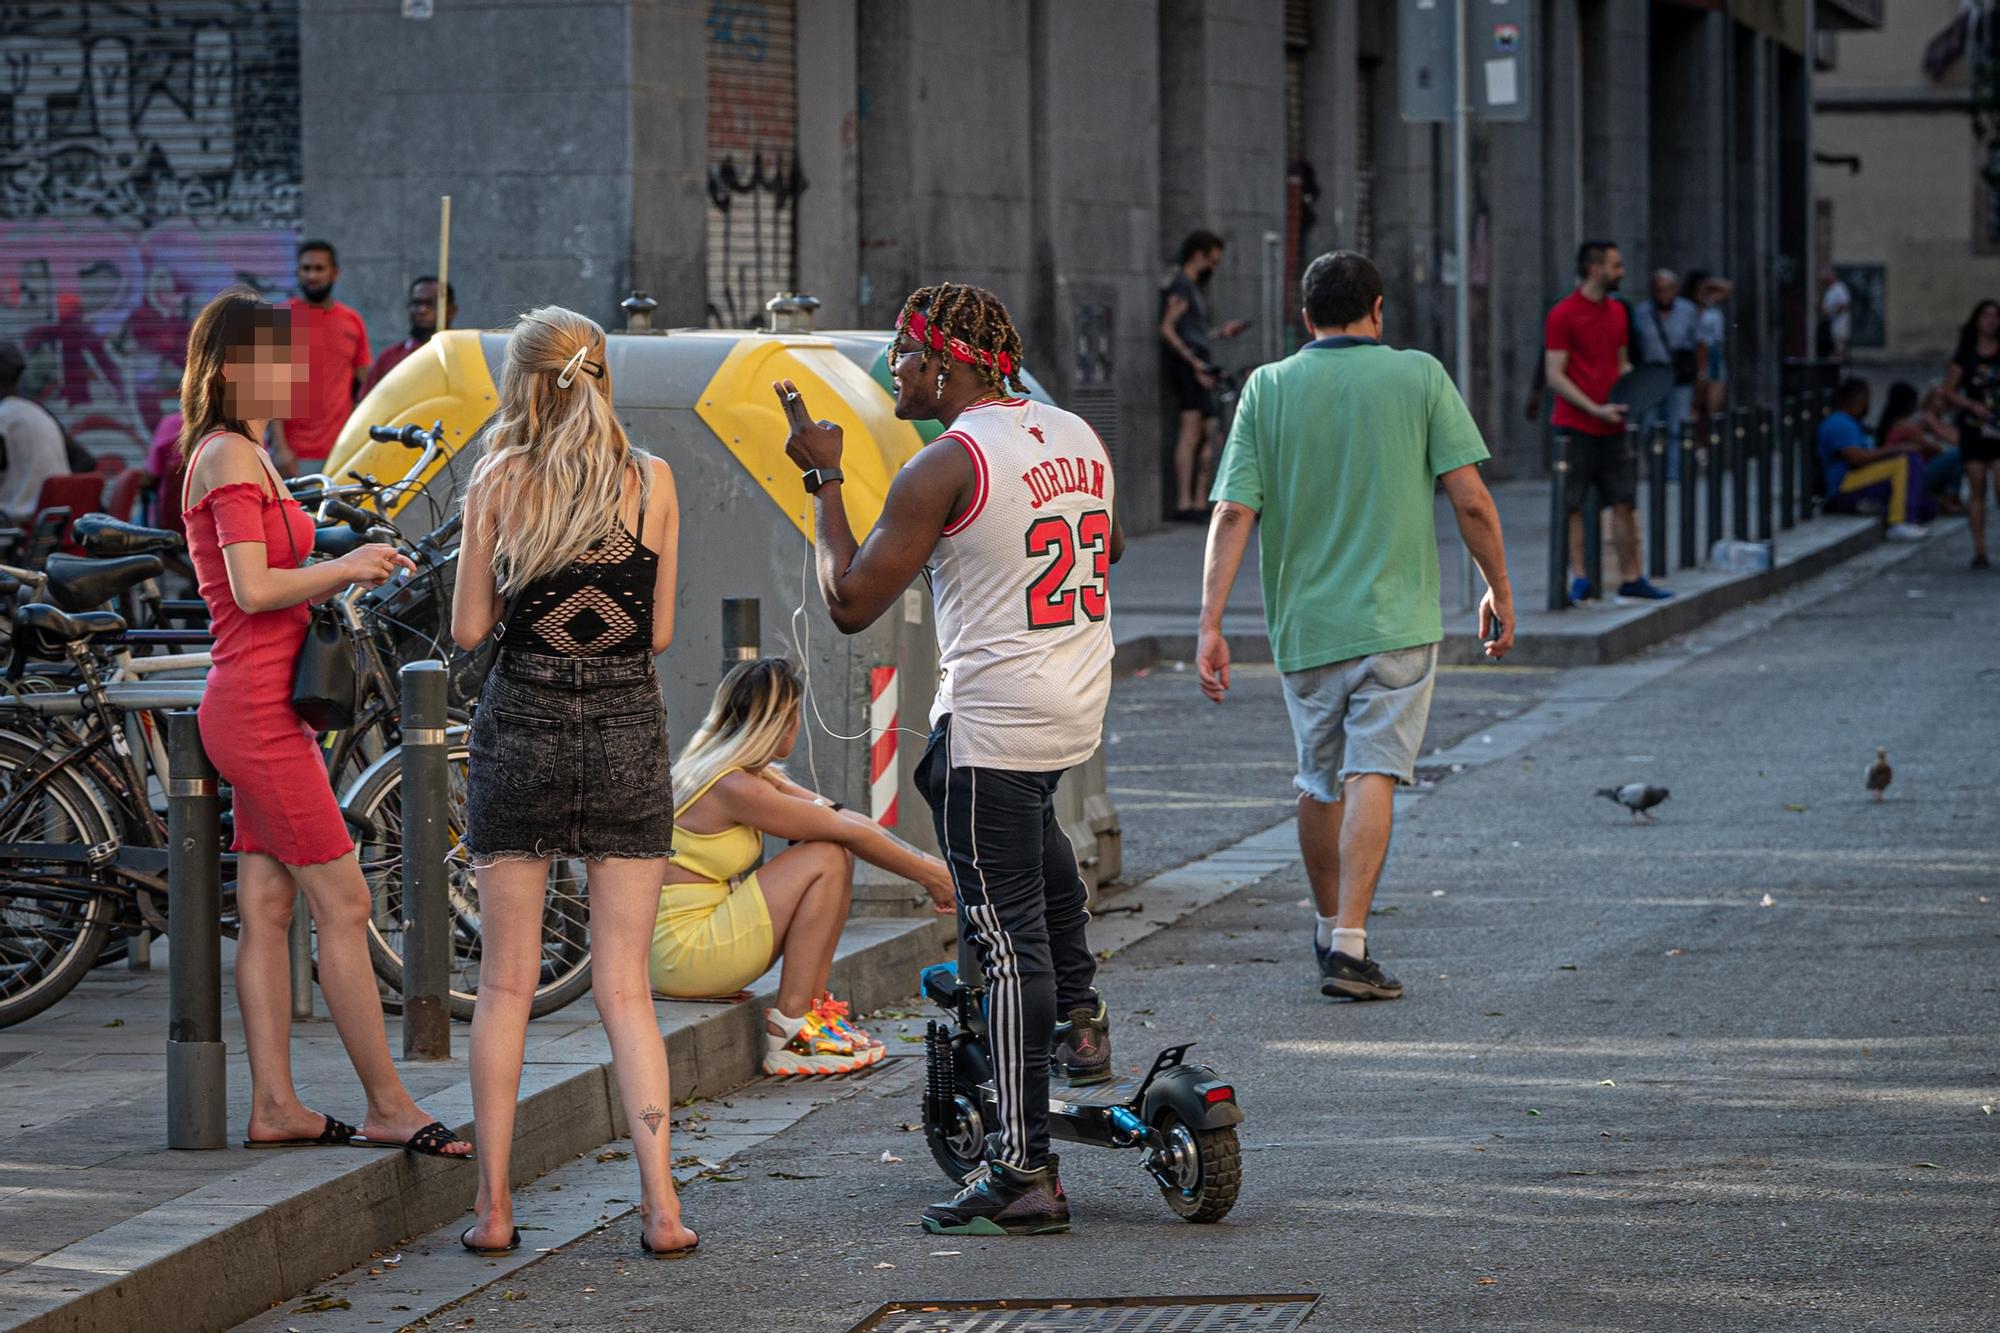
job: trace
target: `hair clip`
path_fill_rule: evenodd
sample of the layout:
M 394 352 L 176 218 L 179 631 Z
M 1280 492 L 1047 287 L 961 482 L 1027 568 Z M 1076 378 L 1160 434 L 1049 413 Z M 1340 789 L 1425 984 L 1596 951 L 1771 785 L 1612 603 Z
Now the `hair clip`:
M 557 382 L 559 387 L 567 388 L 572 385 L 579 370 L 597 379 L 603 379 L 605 372 L 603 364 L 587 359 L 587 347 L 579 347 L 569 359 L 560 373 Z

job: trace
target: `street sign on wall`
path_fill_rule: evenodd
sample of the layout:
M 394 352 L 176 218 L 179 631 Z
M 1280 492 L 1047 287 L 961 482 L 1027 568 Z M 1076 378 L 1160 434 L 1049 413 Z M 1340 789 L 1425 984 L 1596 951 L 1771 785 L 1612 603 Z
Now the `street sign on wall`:
M 1466 5 L 1467 39 L 1466 64 L 1470 75 L 1472 112 L 1483 120 L 1520 121 L 1530 118 L 1534 67 L 1530 0 L 1400 0 L 1398 39 L 1402 118 L 1412 122 L 1450 122 L 1454 116 L 1457 95 L 1453 51 L 1457 4 Z

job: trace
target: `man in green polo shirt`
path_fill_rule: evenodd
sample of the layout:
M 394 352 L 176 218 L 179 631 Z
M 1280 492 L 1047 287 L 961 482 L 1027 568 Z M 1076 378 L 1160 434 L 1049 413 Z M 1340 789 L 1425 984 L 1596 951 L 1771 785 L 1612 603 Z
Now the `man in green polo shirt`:
M 1497 509 L 1477 470 L 1489 454 L 1460 396 L 1435 357 L 1382 345 L 1382 283 L 1374 264 L 1362 254 L 1343 250 L 1316 258 L 1302 278 L 1305 323 L 1315 339 L 1287 359 L 1258 368 L 1244 385 L 1211 500 L 1216 502 L 1207 548 L 1197 662 L 1203 693 L 1219 704 L 1230 686 L 1222 615 L 1254 526 L 1258 530 L 1265 614 L 1297 744 L 1300 844 L 1317 906 L 1315 945 L 1322 994 L 1359 1000 L 1400 998 L 1403 986 L 1368 955 L 1365 925 L 1390 840 L 1395 785 L 1411 782 L 1428 716 L 1442 632 L 1433 494 L 1440 481 L 1454 508 L 1460 532 L 1489 585 L 1478 618 L 1488 657 L 1499 659 L 1512 647 L 1514 612 Z

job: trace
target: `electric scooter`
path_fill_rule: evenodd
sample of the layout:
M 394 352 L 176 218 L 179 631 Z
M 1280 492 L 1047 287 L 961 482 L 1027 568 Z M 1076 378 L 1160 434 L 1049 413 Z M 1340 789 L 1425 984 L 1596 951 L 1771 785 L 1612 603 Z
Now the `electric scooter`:
M 1082 1087 L 1067 1086 L 1058 1074 L 1052 1079 L 1048 1123 L 1051 1137 L 1087 1146 L 1142 1149 L 1142 1164 L 1173 1211 L 1188 1222 L 1207 1223 L 1222 1219 L 1236 1202 L 1242 1179 L 1237 1126 L 1244 1118 L 1232 1085 L 1208 1066 L 1184 1060 L 1192 1042 L 1162 1049 L 1144 1077 L 1116 1079 Z M 987 1130 L 1000 1122 L 987 1036 L 984 986 L 966 983 L 961 974 L 980 975 L 961 944 L 961 960 L 928 966 L 921 973 L 921 992 L 951 1016 L 951 1024 L 930 1021 L 925 1038 L 927 1076 L 923 1115 L 926 1139 L 936 1162 L 953 1181 L 964 1185 L 984 1163 Z

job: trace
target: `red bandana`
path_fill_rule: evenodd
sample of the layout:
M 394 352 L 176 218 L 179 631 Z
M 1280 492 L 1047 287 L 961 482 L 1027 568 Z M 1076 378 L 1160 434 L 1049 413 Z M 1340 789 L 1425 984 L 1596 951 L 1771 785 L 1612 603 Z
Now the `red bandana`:
M 1015 369 L 1011 358 L 1005 351 L 996 353 L 972 347 L 961 339 L 946 337 L 941 330 L 931 329 L 924 314 L 912 311 L 903 330 L 919 344 L 937 350 L 948 351 L 955 360 L 984 367 L 996 366 L 1003 375 L 1011 375 Z

